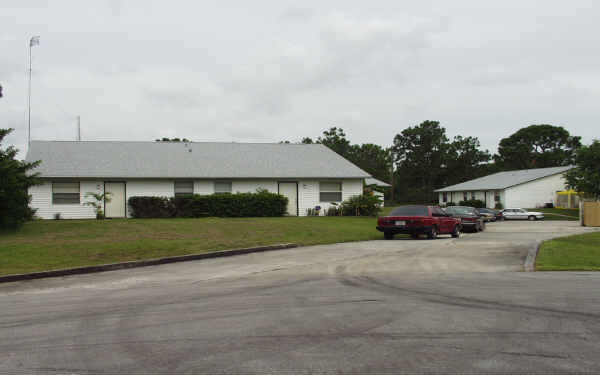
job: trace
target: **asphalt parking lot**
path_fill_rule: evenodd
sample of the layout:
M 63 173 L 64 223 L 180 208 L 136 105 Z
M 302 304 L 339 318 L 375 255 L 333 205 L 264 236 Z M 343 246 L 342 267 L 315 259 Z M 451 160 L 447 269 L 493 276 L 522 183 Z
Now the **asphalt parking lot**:
M 599 274 L 590 272 L 522 273 L 527 256 L 541 240 L 587 231 L 572 222 L 492 222 L 483 233 L 467 234 L 456 240 L 444 235 L 435 241 L 399 239 L 318 246 L 145 268 L 0 285 L 0 374 L 148 374 L 152 373 L 215 374 L 313 374 L 514 373 L 531 374 L 596 373 L 600 363 L 600 313 Z

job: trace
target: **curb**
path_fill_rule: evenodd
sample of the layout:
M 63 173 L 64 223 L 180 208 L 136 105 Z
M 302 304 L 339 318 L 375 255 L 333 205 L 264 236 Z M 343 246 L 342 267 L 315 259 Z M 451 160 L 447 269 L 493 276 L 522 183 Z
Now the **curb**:
M 269 251 L 294 248 L 298 247 L 298 244 L 290 243 L 285 244 L 280 244 L 265 246 L 211 252 L 170 257 L 158 258 L 144 260 L 115 263 L 93 266 L 89 266 L 66 269 L 62 269 L 23 274 L 17 274 L 4 276 L 0 276 L 0 283 L 37 279 L 55 277 L 84 274 L 132 268 L 144 267 L 158 265 L 196 260 L 209 259 Z
M 543 241 L 538 241 L 534 247 L 529 249 L 524 265 L 524 271 L 527 272 L 534 272 L 535 270 L 535 261 L 540 248 Z

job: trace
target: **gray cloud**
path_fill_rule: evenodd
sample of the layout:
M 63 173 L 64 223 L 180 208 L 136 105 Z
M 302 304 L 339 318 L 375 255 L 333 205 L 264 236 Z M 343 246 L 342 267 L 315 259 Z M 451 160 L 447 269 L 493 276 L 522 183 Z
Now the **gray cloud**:
M 598 2 L 580 0 L 565 6 L 563 2 L 512 1 L 497 3 L 470 1 L 377 2 L 376 6 L 359 1 L 252 2 L 232 1 L 209 3 L 110 0 L 91 4 L 73 0 L 58 3 L 3 1 L 0 67 L 0 79 L 6 94 L 0 101 L 0 126 L 17 128 L 7 142 L 26 148 L 27 39 L 32 35 L 41 35 L 41 45 L 34 47 L 33 114 L 33 139 L 74 139 L 75 117 L 81 115 L 84 139 L 117 139 L 150 140 L 165 136 L 179 136 L 201 141 L 264 141 L 297 140 L 304 136 L 317 137 L 327 126 L 342 126 L 353 142 L 372 142 L 388 145 L 399 131 L 429 118 L 441 121 L 451 136 L 458 134 L 478 136 L 486 148 L 494 149 L 499 139 L 530 123 L 556 123 L 589 141 L 598 133 L 593 128 L 600 118 L 596 106 L 600 83 L 597 73 L 600 55 L 595 47 L 600 28 L 595 16 L 600 10 Z

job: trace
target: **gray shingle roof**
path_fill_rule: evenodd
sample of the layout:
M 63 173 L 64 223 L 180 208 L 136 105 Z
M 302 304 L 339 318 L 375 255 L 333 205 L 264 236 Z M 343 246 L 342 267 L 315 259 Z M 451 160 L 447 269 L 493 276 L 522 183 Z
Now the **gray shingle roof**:
M 382 181 L 378 180 L 374 178 L 366 178 L 365 181 L 365 186 L 374 185 L 382 187 L 391 187 L 391 185 Z
M 190 143 L 168 142 L 62 141 L 32 141 L 26 159 L 29 161 L 42 160 L 41 164 L 35 171 L 40 173 L 41 177 L 102 178 L 367 178 L 371 176 L 322 144 L 223 143 L 199 142 Z
M 499 190 L 503 189 L 535 180 L 545 177 L 565 172 L 574 167 L 570 166 L 564 166 L 562 167 L 558 167 L 534 169 L 501 172 L 465 182 L 455 185 L 436 190 L 436 192 L 465 191 L 494 190 Z

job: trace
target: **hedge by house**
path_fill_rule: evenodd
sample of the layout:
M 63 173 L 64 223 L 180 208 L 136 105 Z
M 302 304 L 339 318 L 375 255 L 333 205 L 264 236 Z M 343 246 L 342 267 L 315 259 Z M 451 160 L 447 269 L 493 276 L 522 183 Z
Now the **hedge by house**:
M 481 200 L 475 199 L 473 199 L 469 200 L 460 201 L 458 206 L 464 206 L 478 208 L 485 208 L 486 206 L 485 202 Z
M 283 216 L 286 212 L 288 199 L 281 195 L 264 191 L 259 191 L 255 193 L 238 193 L 234 194 L 224 193 L 209 195 L 194 195 L 190 197 L 159 197 L 137 196 L 129 198 L 128 202 L 130 207 L 132 216 L 136 218 L 156 218 L 189 217 L 268 217 Z
M 342 203 L 341 207 L 342 207 L 344 217 L 345 216 L 377 216 L 377 215 L 381 209 L 381 200 L 377 196 L 364 194 L 362 195 L 352 196 Z

